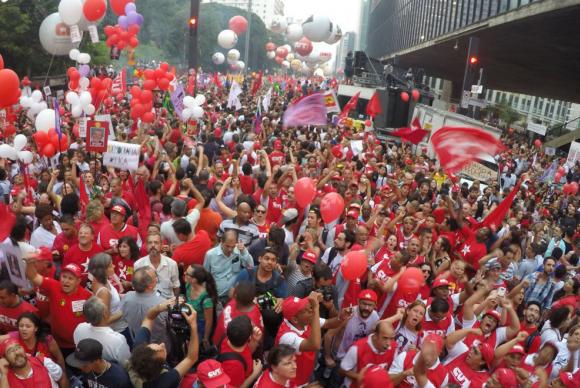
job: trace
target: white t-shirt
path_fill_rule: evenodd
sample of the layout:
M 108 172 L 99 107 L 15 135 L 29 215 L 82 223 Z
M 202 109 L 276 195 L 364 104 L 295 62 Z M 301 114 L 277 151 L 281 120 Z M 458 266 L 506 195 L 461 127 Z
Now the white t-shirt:
M 412 346 L 417 347 L 418 343 L 418 333 L 414 333 L 403 325 L 399 323 L 399 327 L 396 329 L 395 340 L 397 343 L 399 353 L 400 352 L 407 351 Z
M 553 368 L 550 376 L 550 380 L 557 378 L 562 368 L 564 368 L 567 366 L 571 356 L 573 356 L 574 360 L 572 371 L 574 371 L 580 367 L 580 363 L 579 358 L 580 354 L 580 350 L 576 350 L 575 352 L 571 353 L 567 345 L 567 339 L 556 343 L 559 350 L 558 354 L 554 360 L 552 364 Z
M 375 310 L 365 320 L 361 317 L 358 310 L 358 306 L 354 307 L 354 314 L 345 327 L 343 336 L 337 352 L 337 358 L 342 359 L 347 352 L 351 345 L 360 339 L 366 337 L 374 330 L 376 323 L 380 318 Z
M 91 338 L 98 340 L 103 346 L 103 358 L 108 361 L 115 361 L 122 365 L 128 360 L 131 354 L 126 338 L 121 334 L 108 327 L 97 327 L 85 322 L 78 325 L 73 334 L 73 339 L 76 346 L 82 339 Z
M 300 344 L 307 339 L 302 336 L 306 330 L 300 330 L 295 327 L 288 321 L 284 319 L 284 322 L 293 330 L 286 333 L 280 337 L 279 344 L 285 344 L 290 346 L 298 352 L 300 352 Z M 320 326 L 322 327 L 326 321 L 324 318 L 320 318 Z

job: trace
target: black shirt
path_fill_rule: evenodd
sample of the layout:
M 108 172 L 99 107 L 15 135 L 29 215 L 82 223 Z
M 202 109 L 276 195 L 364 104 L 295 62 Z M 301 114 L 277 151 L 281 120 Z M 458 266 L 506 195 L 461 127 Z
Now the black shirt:
M 170 369 L 167 367 L 168 371 L 162 374 L 157 378 L 153 380 L 143 383 L 143 388 L 178 388 L 181 378 L 180 374 L 178 373 L 176 369 Z M 149 344 L 151 340 L 151 333 L 148 329 L 144 327 L 140 327 L 138 331 L 136 332 L 134 346 L 136 347 L 141 344 Z
M 128 374 L 120 365 L 114 362 L 110 362 L 110 368 L 101 375 L 95 375 L 94 373 L 84 374 L 82 379 L 83 385 L 92 388 L 131 388 L 133 387 Z

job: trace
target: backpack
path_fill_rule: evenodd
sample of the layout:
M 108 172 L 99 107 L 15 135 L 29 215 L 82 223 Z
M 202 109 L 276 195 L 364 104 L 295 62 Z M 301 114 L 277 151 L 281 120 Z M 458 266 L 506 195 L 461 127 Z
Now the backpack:
M 528 353 L 531 346 L 535 338 L 541 335 L 541 333 L 537 330 L 536 330 L 530 334 L 529 335 L 526 339 L 524 343 L 524 350 Z
M 256 295 L 260 295 L 264 294 L 269 291 L 273 291 L 277 289 L 280 285 L 282 281 L 282 278 L 280 274 L 276 274 L 276 272 L 273 272 L 273 283 L 272 287 L 268 289 L 263 283 L 259 283 L 257 279 L 257 273 L 255 269 L 247 269 L 249 275 L 256 288 Z

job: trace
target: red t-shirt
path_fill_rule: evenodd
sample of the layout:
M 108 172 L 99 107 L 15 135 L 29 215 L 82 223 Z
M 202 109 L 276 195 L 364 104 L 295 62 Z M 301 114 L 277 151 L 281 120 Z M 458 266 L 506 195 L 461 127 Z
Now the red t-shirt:
M 103 252 L 103 249 L 97 244 L 93 243 L 91 249 L 87 251 L 81 249 L 78 243 L 70 248 L 65 255 L 62 262 L 63 267 L 71 263 L 77 264 L 83 271 L 83 277 L 82 279 L 84 284 L 88 279 L 88 264 L 91 257 L 98 253 Z
M 285 163 L 285 155 L 283 152 L 276 150 L 272 152 L 271 152 L 269 156 L 270 161 L 272 165 L 280 165 Z
M 240 185 L 241 189 L 243 193 L 247 195 L 251 195 L 254 191 L 255 184 L 254 180 L 251 176 L 241 175 L 240 177 L 239 175 Z
M 244 365 L 238 360 L 230 360 L 222 362 L 223 371 L 231 378 L 230 384 L 237 387 L 241 386 L 247 377 L 249 377 L 252 372 L 253 366 L 253 362 L 251 352 L 249 346 L 246 345 L 240 354 L 246 362 L 246 368 L 244 371 Z M 230 346 L 227 339 L 222 342 L 220 354 L 232 352 L 235 352 Z
M 84 288 L 80 287 L 74 292 L 70 294 L 65 294 L 62 290 L 60 282 L 49 278 L 44 277 L 40 288 L 47 293 L 50 305 L 52 333 L 60 348 L 74 348 L 73 334 L 78 324 L 85 322 L 83 311 L 84 302 L 93 295 Z
M 31 312 L 38 315 L 38 311 L 36 307 L 25 301 L 21 301 L 17 306 L 12 308 L 7 308 L 0 305 L 0 334 L 6 334 L 10 332 L 18 329 L 17 324 L 17 320 L 20 315 L 25 312 Z
M 115 269 L 115 273 L 121 281 L 125 281 L 130 282 L 132 281 L 132 276 L 134 272 L 134 266 L 133 268 L 134 262 L 130 259 L 123 259 L 118 255 L 114 255 L 113 261 Z
M 287 385 L 282 385 L 273 380 L 271 373 L 269 369 L 266 369 L 262 374 L 255 383 L 254 388 L 294 388 L 296 385 L 290 380 Z
M 106 251 L 116 245 L 119 239 L 125 236 L 132 237 L 136 242 L 139 247 L 141 247 L 141 239 L 138 232 L 137 228 L 131 225 L 126 224 L 118 231 L 113 228 L 112 224 L 108 224 L 103 227 L 99 233 L 97 240 L 99 245 Z
M 225 338 L 227 325 L 235 318 L 241 315 L 247 315 L 251 320 L 254 327 L 258 327 L 263 333 L 264 326 L 261 313 L 258 306 L 254 305 L 253 309 L 248 312 L 242 312 L 237 309 L 237 305 L 235 300 L 231 300 L 225 307 L 221 314 L 219 315 L 213 337 L 213 344 L 219 345 Z
M 487 254 L 487 249 L 485 244 L 481 243 L 476 240 L 475 233 L 465 226 L 461 230 L 462 235 L 466 238 L 465 242 L 457 249 L 457 252 L 462 259 L 469 264 L 472 265 L 475 270 L 479 269 L 479 260 Z
M 74 245 L 78 243 L 78 239 L 75 234 L 72 238 L 66 237 L 61 231 L 56 237 L 53 243 L 52 250 L 55 251 L 55 250 L 59 252 L 61 259 L 65 256 L 66 252 Z
M 105 216 L 103 215 L 100 220 L 93 222 L 89 223 L 89 225 L 93 228 L 94 236 L 94 241 L 96 242 L 100 231 L 105 225 L 109 225 L 110 223 L 109 219 Z
M 203 265 L 206 252 L 212 247 L 212 243 L 207 232 L 204 230 L 199 230 L 190 241 L 185 242 L 177 247 L 174 251 L 172 257 L 178 264 L 182 264 L 186 267 L 193 264 Z
M 121 198 L 126 202 L 130 209 L 134 211 L 138 208 L 137 207 L 135 199 L 132 193 L 128 191 L 123 191 L 121 195 Z M 112 193 L 110 192 L 105 195 L 106 198 L 111 199 L 113 198 Z
M 200 217 L 195 230 L 196 234 L 202 230 L 206 231 L 213 244 L 215 244 L 217 240 L 217 235 L 222 219 L 221 215 L 214 211 L 209 208 L 202 208 L 200 211 Z

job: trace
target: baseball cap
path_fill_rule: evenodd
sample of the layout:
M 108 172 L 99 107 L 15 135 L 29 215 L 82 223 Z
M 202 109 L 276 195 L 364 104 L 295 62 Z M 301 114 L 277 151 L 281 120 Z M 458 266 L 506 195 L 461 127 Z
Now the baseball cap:
M 92 338 L 87 338 L 80 341 L 77 345 L 75 351 L 66 358 L 66 363 L 75 368 L 79 368 L 84 365 L 91 362 L 98 360 L 102 358 L 103 348 L 102 344 L 98 341 Z
M 378 299 L 377 295 L 373 290 L 367 289 L 363 289 L 365 290 L 361 290 L 358 296 L 358 299 L 361 300 L 368 300 L 376 303 Z
M 431 288 L 434 289 L 434 288 L 443 287 L 449 287 L 450 285 L 449 281 L 448 280 L 444 278 L 439 277 L 434 280 L 434 281 Z
M 488 315 L 495 319 L 498 323 L 501 319 L 501 315 L 498 311 L 491 309 L 485 312 L 484 316 Z
M 41 246 L 37 251 L 36 256 L 37 260 L 42 261 L 54 262 L 53 261 L 53 257 L 52 252 L 48 247 L 44 246 Z
M 491 368 L 491 366 L 494 360 L 495 355 L 492 346 L 486 343 L 480 343 L 478 347 L 483 359 L 488 367 L 489 368 Z
M 284 318 L 288 320 L 292 318 L 302 310 L 306 308 L 310 302 L 309 302 L 308 298 L 289 297 L 284 300 L 282 304 L 282 310 Z
M 424 338 L 422 342 L 423 344 L 427 343 L 431 343 L 435 345 L 439 354 L 441 352 L 443 348 L 443 341 L 442 337 L 434 333 L 430 333 Z
M 559 378 L 562 383 L 563 383 L 565 387 L 570 388 L 575 387 L 576 385 L 576 380 L 571 372 L 560 372 L 559 374 Z
M 498 260 L 497 258 L 493 258 L 489 260 L 485 265 L 486 270 L 499 269 L 501 269 L 501 265 Z
M 347 212 L 347 217 L 349 217 L 358 218 L 359 216 L 359 212 L 355 210 L 351 210 Z
M 126 215 L 126 210 L 123 206 L 119 205 L 116 205 L 111 208 L 111 212 L 117 212 L 124 216 Z
M 498 383 L 505 387 L 517 387 L 518 385 L 515 372 L 513 370 L 505 368 L 498 368 L 494 373 Z
M 63 267 L 62 266 L 61 273 L 66 271 L 71 273 L 78 278 L 80 278 L 82 275 L 82 271 L 80 267 L 77 264 L 71 263 L 67 265 Z
M 3 357 L 7 349 L 14 345 L 18 345 L 20 344 L 18 340 L 14 338 L 8 337 L 8 338 L 0 343 L 0 356 L 2 356 Z
M 381 192 L 384 193 L 388 193 L 392 192 L 392 190 L 390 186 L 386 184 L 381 187 Z
M 298 213 L 297 209 L 293 208 L 289 208 L 291 209 L 288 209 L 283 212 L 282 223 L 283 224 L 284 224 L 297 218 L 298 217 Z
M 275 140 L 273 144 L 273 148 L 277 150 L 281 150 L 283 147 L 281 140 Z
M 508 352 L 507 354 L 517 354 L 526 355 L 526 353 L 524 349 L 521 345 L 514 345 Z
M 303 253 L 302 258 L 314 264 L 316 264 L 318 258 L 316 253 L 313 251 L 309 249 L 310 250 L 307 250 Z
M 227 384 L 231 381 L 230 377 L 225 373 L 220 362 L 212 359 L 209 359 L 204 361 L 197 366 L 197 372 L 198 378 L 201 382 L 206 388 L 215 388 L 223 386 Z
M 366 388 L 389 388 L 394 387 L 387 372 L 385 368 L 377 365 L 376 365 L 367 369 L 364 375 L 363 380 L 363 386 Z

